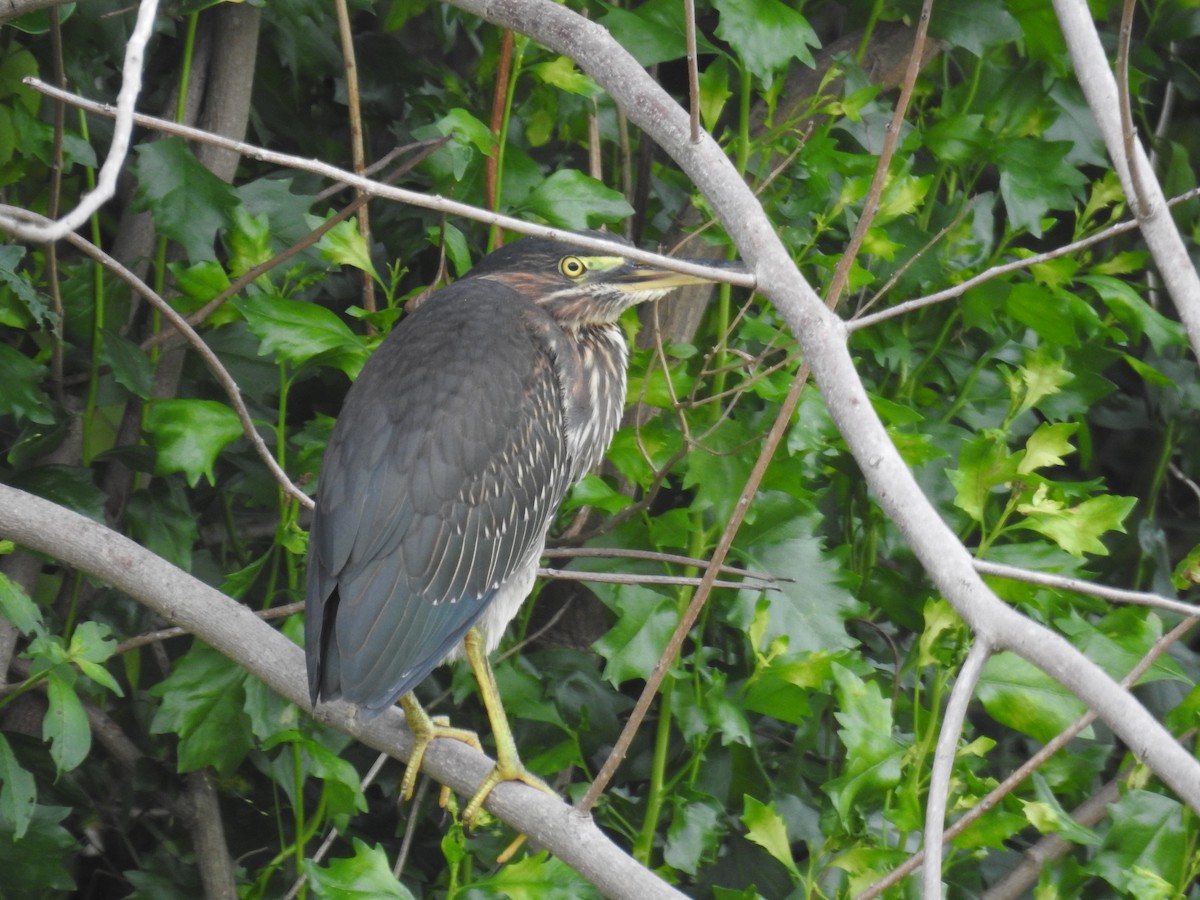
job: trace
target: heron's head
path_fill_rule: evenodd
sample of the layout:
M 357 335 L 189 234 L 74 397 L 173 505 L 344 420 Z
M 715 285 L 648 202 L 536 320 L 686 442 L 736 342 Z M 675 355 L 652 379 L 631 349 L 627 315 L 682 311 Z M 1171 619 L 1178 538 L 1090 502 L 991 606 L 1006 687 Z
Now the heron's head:
M 468 277 L 491 279 L 513 288 L 544 308 L 564 327 L 571 328 L 615 322 L 627 308 L 639 303 L 657 299 L 679 286 L 713 282 L 709 278 L 681 273 L 657 266 L 636 262 L 619 253 L 594 253 L 566 243 L 541 238 L 527 237 L 511 243 L 482 258 Z M 683 261 L 741 271 L 740 263 L 696 259 Z M 628 243 L 617 236 L 595 232 L 585 232 L 588 236 L 623 244 Z

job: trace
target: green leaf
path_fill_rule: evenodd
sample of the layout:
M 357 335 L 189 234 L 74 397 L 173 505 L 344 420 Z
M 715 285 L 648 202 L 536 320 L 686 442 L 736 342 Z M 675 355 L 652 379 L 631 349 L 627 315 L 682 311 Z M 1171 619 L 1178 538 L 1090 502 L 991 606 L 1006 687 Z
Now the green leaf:
M 0 571 L 0 615 L 11 623 L 24 635 L 45 629 L 40 609 L 21 587 Z
M 732 95 L 729 83 L 729 67 L 727 59 L 722 56 L 713 60 L 700 75 L 699 79 L 701 116 L 704 127 L 710 131 L 716 128 L 725 105 Z
M 270 240 L 270 218 L 266 212 L 253 216 L 244 205 L 240 204 L 233 210 L 232 227 L 228 233 L 226 240 L 231 252 L 229 263 L 230 271 L 238 278 L 253 268 L 270 260 L 273 255 Z
M 273 356 L 277 361 L 299 366 L 319 358 L 343 371 L 352 378 L 356 377 L 369 355 L 365 342 L 354 334 L 340 318 L 329 310 L 315 304 L 278 298 L 253 297 L 234 299 L 233 304 L 245 318 L 249 328 L 262 341 L 260 354 Z
M 663 861 L 674 869 L 693 875 L 697 873 L 702 862 L 712 859 L 728 829 L 726 822 L 727 812 L 723 804 L 711 795 L 687 791 L 676 793 L 672 798 L 673 811 L 663 850 Z
M 1036 511 L 1023 505 L 1018 506 L 1018 511 L 1029 512 L 1023 526 L 1049 537 L 1065 550 L 1078 558 L 1082 558 L 1083 554 L 1108 555 L 1108 549 L 1100 540 L 1100 536 L 1111 531 L 1125 533 L 1123 521 L 1137 503 L 1137 498 L 1105 495 L 1089 499 L 1071 508 L 1051 511 L 1040 508 Z
M 606 186 L 601 182 L 573 169 L 560 169 L 548 177 L 531 192 L 524 202 L 525 209 L 541 217 L 552 226 L 571 229 L 596 228 L 603 224 L 617 224 L 633 214 L 633 210 L 621 193 Z
M 235 599 L 242 599 L 258 578 L 267 563 L 275 558 L 274 552 L 268 552 L 263 554 L 243 568 L 227 575 L 220 585 L 220 591 Z
M 149 360 L 136 344 L 116 332 L 106 329 L 101 332 L 104 361 L 111 367 L 115 381 L 142 399 L 149 399 L 153 381 L 153 368 Z
M 605 14 L 599 21 L 628 52 L 644 67 L 684 57 L 687 51 L 686 33 L 681 14 L 682 6 L 675 4 L 670 5 L 645 3 L 635 10 L 626 10 L 614 5 L 607 6 Z M 703 42 L 710 52 L 713 48 L 698 35 L 698 41 Z
M 52 464 L 29 469 L 9 479 L 10 485 L 54 502 L 98 522 L 104 522 L 104 508 L 107 497 L 95 484 L 93 470 L 83 467 Z
M 67 660 L 80 668 L 83 673 L 118 696 L 124 696 L 121 688 L 113 677 L 101 664 L 110 659 L 116 651 L 117 643 L 111 636 L 110 626 L 94 621 L 88 621 L 79 624 L 72 634 L 67 650 Z
M 1054 142 L 1025 138 L 1017 138 L 1004 143 L 996 161 L 1000 171 L 1000 191 L 1008 212 L 1009 226 L 1015 230 L 1028 230 L 1036 237 L 1042 237 L 1042 217 L 1050 210 L 1072 209 L 1087 178 L 1065 159 L 1073 146 L 1067 142 Z
M 213 259 L 186 265 L 181 262 L 172 263 L 169 267 L 181 295 L 177 300 L 177 308 L 182 312 L 188 313 L 196 311 L 229 288 L 231 284 L 230 278 L 223 265 Z M 222 304 L 206 322 L 211 325 L 225 324 L 236 319 L 236 312 L 227 304 Z
M 1078 423 L 1054 423 L 1042 422 L 1027 441 L 1024 455 L 1017 468 L 1018 474 L 1027 474 L 1042 468 L 1064 465 L 1063 457 L 1075 451 L 1069 440 L 1078 428 Z
M 878 683 L 867 682 L 840 664 L 834 663 L 832 671 L 837 688 L 838 710 L 835 717 L 840 726 L 838 735 L 846 750 L 843 774 L 823 786 L 844 822 L 850 821 L 852 806 L 861 794 L 877 795 L 899 784 L 904 748 L 892 737 L 893 721 L 891 701 L 883 697 Z
M 947 469 L 946 473 L 956 490 L 954 504 L 977 522 L 983 522 L 985 504 L 991 492 L 996 488 L 1012 480 L 1017 470 L 1017 461 L 1009 454 L 1004 433 L 993 429 L 986 429 L 962 445 L 958 469 Z
M 131 533 L 143 546 L 186 571 L 192 571 L 193 547 L 199 542 L 199 522 L 191 507 L 183 484 L 178 479 L 154 479 L 148 488 L 135 492 L 128 505 L 127 512 Z
M 745 709 L 798 725 L 803 724 L 811 714 L 810 694 L 831 677 L 831 657 L 823 651 L 775 657 L 768 663 L 758 667 L 743 689 L 743 702 Z
M 156 453 L 156 474 L 184 473 L 189 484 L 194 487 L 202 475 L 207 477 L 210 483 L 215 484 L 213 466 L 222 449 L 243 434 L 242 425 L 236 413 L 223 403 L 207 400 L 178 399 L 157 401 L 150 406 L 146 421 L 146 429 L 153 437 L 153 443 Z
M 383 283 L 373 265 L 367 243 L 359 230 L 356 219 L 349 219 L 339 223 L 322 236 L 317 246 L 323 258 L 338 265 L 347 265 L 368 273 L 379 284 Z
M 964 621 L 945 599 L 931 599 L 926 601 L 923 612 L 924 626 L 919 642 L 918 668 L 936 665 L 944 665 L 948 660 L 943 656 L 947 644 L 959 645 L 965 629 Z
M 454 108 L 432 125 L 415 130 L 414 136 L 422 140 L 450 136 L 451 140 L 428 158 L 422 165 L 439 177 L 457 182 L 462 181 L 470 164 L 482 156 L 487 157 L 493 155 L 496 139 L 489 127 L 465 109 Z
M 1186 333 L 1181 323 L 1168 319 L 1149 305 L 1132 285 L 1108 275 L 1079 276 L 1078 281 L 1093 288 L 1115 318 L 1129 329 L 1134 340 L 1139 340 L 1144 334 L 1157 354 L 1163 354 L 1169 347 L 1185 347 L 1187 343 Z
M 1135 606 L 1117 607 L 1100 619 L 1086 618 L 1073 611 L 1057 619 L 1056 624 L 1070 641 L 1113 677 L 1118 679 L 1130 671 L 1143 659 L 1162 635 L 1162 621 L 1158 616 Z M 1193 683 L 1170 655 L 1162 655 L 1138 681 L 1139 685 L 1165 680 L 1175 680 L 1189 687 Z
M 764 849 L 775 859 L 785 866 L 794 879 L 800 879 L 800 874 L 791 849 L 791 843 L 788 837 L 786 824 L 775 808 L 774 803 L 764 804 L 749 795 L 743 795 L 744 810 L 741 820 L 748 830 L 747 838 Z
M 88 755 L 91 747 L 91 732 L 86 713 L 75 691 L 73 674 L 69 669 L 56 668 L 49 670 L 47 682 L 49 704 L 43 720 L 43 739 L 51 742 L 50 754 L 60 775 L 78 767 Z
M 179 772 L 189 772 L 212 766 L 224 775 L 232 772 L 251 748 L 250 730 L 244 709 L 246 672 L 206 645 L 197 643 L 175 664 L 171 674 L 150 691 L 163 700 L 151 723 L 150 730 L 153 734 L 173 733 L 178 735 L 177 767 Z
M 571 510 L 583 507 L 594 507 L 610 514 L 618 512 L 635 502 L 629 496 L 616 490 L 597 474 L 590 473 L 571 488 L 567 498 L 562 505 L 562 510 Z
M 1000 723 L 1045 743 L 1063 730 L 1086 711 L 1086 706 L 1065 688 L 1040 670 L 1011 652 L 1002 652 L 990 658 L 979 681 L 978 695 L 990 716 Z
M 678 613 L 674 601 L 651 589 L 633 585 L 598 585 L 592 587 L 601 599 L 614 613 L 617 621 L 613 628 L 593 644 L 594 649 L 605 658 L 604 678 L 616 687 L 631 679 L 643 679 L 647 677 L 660 657 L 678 620 Z
M 0 246 L 0 284 L 6 285 L 13 293 L 39 327 L 48 327 L 53 325 L 57 318 L 52 308 L 48 297 L 34 288 L 29 278 L 18 271 L 18 266 L 26 254 L 26 249 L 20 245 L 10 244 L 6 246 Z M 21 325 L 19 321 L 0 324 Z
M 983 126 L 983 115 L 957 113 L 946 117 L 938 117 L 933 124 L 926 128 L 924 134 L 926 146 L 942 161 L 948 163 L 960 163 L 974 159 L 987 144 L 989 137 Z
M 1043 834 L 1057 834 L 1069 841 L 1084 846 L 1098 846 L 1101 842 L 1100 837 L 1093 831 L 1077 823 L 1061 805 L 1042 774 L 1034 771 L 1033 780 L 1037 801 L 1021 801 L 1025 815 L 1029 822 Z
M 730 623 L 746 631 L 761 608 L 765 608 L 767 619 L 763 633 L 767 643 L 786 636 L 790 652 L 839 650 L 854 644 L 845 630 L 845 620 L 859 612 L 860 604 L 849 589 L 843 559 L 825 548 L 817 533 L 818 519 L 798 506 L 796 499 L 779 491 L 759 491 L 754 503 L 753 520 L 742 527 L 734 553 L 749 568 L 782 578 L 771 591 L 739 590 L 737 607 L 730 612 Z
M 939 9 L 937 15 L 933 16 L 929 24 L 930 33 L 955 45 L 962 47 L 978 57 L 982 57 L 987 47 L 1018 41 L 1023 36 L 1018 23 L 999 0 L 957 0 Z
M 589 97 L 597 97 L 604 92 L 590 77 L 578 71 L 573 60 L 566 56 L 559 56 L 553 61 L 534 64 L 527 69 L 543 82 L 568 93 Z
M 23 838 L 32 820 L 36 807 L 37 788 L 33 775 L 20 766 L 5 736 L 0 732 L 0 833 L 8 830 L 17 841 Z
M 1144 790 L 1131 790 L 1106 810 L 1111 824 L 1099 850 L 1086 869 L 1103 878 L 1115 888 L 1139 899 L 1177 897 L 1177 887 L 1183 887 L 1188 866 L 1189 829 L 1184 827 L 1184 809 L 1178 801 L 1170 797 Z
M 45 376 L 45 367 L 28 358 L 7 343 L 0 343 L 0 383 L 5 387 L 0 393 L 0 416 L 9 415 L 40 424 L 53 424 L 56 418 L 50 411 L 53 406 L 48 396 L 42 392 L 38 385 Z
M 186 142 L 179 138 L 170 137 L 135 146 L 137 159 L 131 168 L 138 182 L 133 208 L 151 211 L 155 225 L 161 234 L 182 244 L 189 260 L 193 262 L 215 259 L 215 243 L 217 232 L 231 223 L 231 215 L 239 200 L 231 187 L 198 162 Z
M 1028 355 L 1020 371 L 1020 377 L 1025 388 L 1024 395 L 1013 417 L 1014 418 L 1036 407 L 1044 399 L 1059 393 L 1062 387 L 1073 380 L 1074 376 L 1066 367 L 1061 351 L 1048 345 L 1043 345 Z
M 346 858 L 332 860 L 328 866 L 323 867 L 306 858 L 304 862 L 304 870 L 308 877 L 309 884 L 316 896 L 333 900 L 366 900 L 392 898 L 396 900 L 414 900 L 412 893 L 392 875 L 391 865 L 384 850 L 378 846 L 369 846 L 357 838 L 352 838 L 354 856 Z
M 73 811 L 70 807 L 37 805 L 34 810 L 25 833 L 21 840 L 16 840 L 12 824 L 0 818 L 0 870 L 3 874 L 3 893 L 5 897 L 19 898 L 59 896 L 56 892 L 70 892 L 78 889 L 71 860 L 79 853 L 79 839 L 59 824 Z
M 809 48 L 821 46 L 817 36 L 803 15 L 795 9 L 776 0 L 715 0 L 714 4 L 721 16 L 715 33 L 733 47 L 743 65 L 764 83 L 768 83 L 795 58 L 811 68 L 815 67 L 815 61 Z
M 1175 387 L 1176 383 L 1172 378 L 1145 362 L 1128 354 L 1122 354 L 1122 358 L 1147 384 L 1162 388 Z
M 482 892 L 485 896 L 496 897 L 502 896 L 515 900 L 573 900 L 578 897 L 587 900 L 598 900 L 602 895 L 565 863 L 543 852 L 506 865 L 490 877 L 473 883 L 472 888 Z
M 1012 318 L 1031 328 L 1046 341 L 1056 346 L 1079 347 L 1079 339 L 1072 316 L 1064 306 L 1066 297 L 1042 285 L 1031 283 L 1020 283 L 1013 287 L 1005 302 L 1005 309 Z
M 1172 583 L 1176 590 L 1183 591 L 1200 583 L 1200 544 L 1192 548 L 1176 566 L 1172 574 Z

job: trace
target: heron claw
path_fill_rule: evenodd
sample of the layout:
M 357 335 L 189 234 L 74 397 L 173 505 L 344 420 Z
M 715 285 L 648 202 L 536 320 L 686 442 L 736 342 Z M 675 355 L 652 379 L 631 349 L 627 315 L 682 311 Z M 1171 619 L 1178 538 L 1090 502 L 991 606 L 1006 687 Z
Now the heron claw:
M 414 742 L 401 785 L 401 795 L 406 800 L 411 800 L 427 747 L 436 739 L 447 738 L 462 741 L 477 750 L 483 751 L 478 737 L 474 732 L 449 726 L 449 719 L 445 716 L 430 717 L 412 695 L 406 695 L 400 700 L 409 729 L 413 732 Z M 440 802 L 444 808 L 448 799 L 448 788 L 443 787 Z
M 463 822 L 469 827 L 474 827 L 485 803 L 494 788 L 505 781 L 519 781 L 532 787 L 540 789 L 553 796 L 557 796 L 553 789 L 535 775 L 528 771 L 519 759 L 501 759 L 477 789 L 464 809 L 462 815 Z

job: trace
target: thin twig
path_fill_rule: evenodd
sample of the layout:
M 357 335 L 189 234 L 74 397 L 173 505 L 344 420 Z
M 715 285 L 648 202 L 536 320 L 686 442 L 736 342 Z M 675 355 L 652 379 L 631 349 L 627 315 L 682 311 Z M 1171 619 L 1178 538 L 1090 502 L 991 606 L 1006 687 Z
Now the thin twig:
M 98 174 L 96 187 L 83 196 L 73 210 L 58 220 L 47 219 L 31 224 L 31 220 L 0 214 L 0 228 L 21 239 L 40 243 L 58 240 L 73 232 L 115 194 L 117 181 L 128 153 L 134 120 L 134 108 L 141 90 L 143 63 L 147 44 L 152 34 L 158 0 L 142 0 L 135 25 L 128 40 L 122 75 L 122 82 L 113 116 L 116 121 L 107 157 Z
M 807 379 L 807 367 L 798 375 L 782 405 L 753 469 L 745 484 L 696 592 L 670 638 L 613 748 L 589 789 L 576 806 L 581 815 L 590 812 L 621 764 L 636 733 L 645 717 L 672 662 L 679 652 L 686 637 L 708 598 L 716 581 L 716 576 L 725 559 L 777 448 L 789 426 Z
M 547 548 L 543 552 L 543 557 L 551 559 L 562 558 L 627 558 L 687 566 L 704 567 L 708 566 L 708 560 L 694 558 L 682 555 L 655 551 L 610 547 Z M 737 567 L 722 565 L 719 572 L 726 574 L 735 574 L 745 578 L 771 583 L 776 583 L 781 581 L 792 582 L 794 579 Z
M 193 326 L 201 324 L 226 302 L 255 280 L 313 245 L 338 224 L 348 219 L 370 199 L 367 195 L 361 194 L 352 201 L 303 237 L 268 260 L 254 266 L 232 282 L 229 286 L 198 309 L 186 317 L 186 321 Z M 387 180 L 394 180 L 412 169 L 449 141 L 449 136 L 411 144 L 393 150 L 385 159 L 389 162 L 402 152 L 418 147 L 422 150 L 390 174 Z M 176 337 L 178 333 L 170 329 L 163 329 L 144 341 L 139 347 L 145 352 L 157 345 Z M 332 187 L 330 191 L 335 192 L 346 187 L 340 184 Z
M 924 896 L 932 898 L 942 896 L 941 886 L 943 835 L 949 790 L 957 749 L 968 707 L 986 663 L 992 654 L 992 648 L 985 639 L 977 639 L 960 669 L 943 716 L 936 747 L 927 798 L 924 838 L 926 861 L 924 868 Z
M 1123 146 L 1133 190 L 1130 199 L 1135 217 L 1140 220 L 1150 217 L 1153 208 L 1142 180 L 1141 168 L 1138 164 L 1136 153 L 1136 127 L 1133 120 L 1129 83 L 1129 59 L 1134 11 L 1136 7 L 1136 0 L 1124 0 L 1116 61 L 1116 80 Z
M 865 198 L 861 217 L 834 271 L 826 296 L 826 304 L 833 308 L 849 280 L 850 269 L 865 239 L 868 230 L 878 210 L 878 205 L 887 181 L 890 166 L 921 67 L 932 4 L 932 0 L 924 0 L 914 37 L 914 43 L 903 84 L 884 141 L 871 185 Z
M 901 316 L 922 308 L 962 296 L 967 291 L 985 282 L 1006 274 L 1074 253 L 1089 246 L 1137 229 L 1140 224 L 1135 220 L 1128 220 L 1108 227 L 1092 235 L 1053 250 L 994 266 L 963 282 L 939 292 L 899 304 L 877 313 L 852 319 L 846 323 L 847 330 L 852 332 L 875 325 L 882 321 Z M 1167 206 L 1174 206 L 1200 196 L 1200 188 L 1195 188 L 1170 199 Z
M 589 250 L 605 253 L 618 253 L 634 261 L 663 267 L 672 271 L 747 288 L 756 287 L 755 277 L 749 273 L 697 264 L 571 231 L 539 225 L 445 198 L 380 183 L 322 162 L 267 150 L 260 147 L 154 117 L 138 114 L 133 119 L 138 125 L 231 150 L 258 161 L 311 173 L 360 190 L 369 195 L 501 227 L 522 234 L 565 242 Z M 23 83 L 48 96 L 65 101 L 95 114 L 113 116 L 114 108 L 56 88 L 36 78 L 26 77 Z
M 189 343 L 201 357 L 225 392 L 241 423 L 245 435 L 265 465 L 285 491 L 304 506 L 311 508 L 314 502 L 293 483 L 280 466 L 259 434 L 240 394 L 240 388 L 211 349 L 177 312 L 137 276 L 115 259 L 77 234 L 69 233 L 62 238 L 90 256 L 124 281 L 145 298 L 178 330 L 186 337 Z M 50 221 L 39 215 L 16 207 L 0 205 L 0 214 L 37 223 L 46 223 Z
M 1097 718 L 1097 714 L 1089 710 L 1039 750 L 984 797 L 973 807 L 946 829 L 942 837 L 943 843 L 951 841 L 991 810 L 1039 767 L 1078 735 Z M 1169 647 L 1179 640 L 1199 622 L 1200 618 L 1190 618 L 1181 622 L 1167 634 L 1159 638 L 1133 669 L 1121 680 L 1120 685 L 1127 688 L 1137 682 Z M 901 881 L 923 864 L 925 857 L 925 849 L 917 852 L 885 877 L 857 896 L 854 900 L 873 900 Z
M 357 74 L 357 64 L 347 0 L 336 0 L 335 7 L 345 71 L 353 169 L 357 175 L 365 175 L 366 166 L 363 136 L 363 124 L 361 110 L 361 99 Z M 375 283 L 371 272 L 363 270 L 361 274 L 362 284 L 363 308 L 369 313 L 376 312 Z M 368 205 L 364 203 L 357 208 L 359 232 L 369 251 L 371 230 Z M 374 326 L 368 324 L 368 329 L 374 334 Z
M 1129 590 L 1099 585 L 1074 578 L 1030 570 L 984 560 L 975 560 L 974 567 L 980 574 L 1001 577 L 1092 596 L 1121 603 L 1125 603 L 1161 609 L 1191 617 L 1200 615 L 1200 607 L 1154 593 Z
M 689 111 L 692 143 L 698 143 L 700 139 L 700 101 L 695 14 L 695 0 L 684 0 L 686 44 L 686 54 L 689 100 Z
M 1199 502 L 1200 500 L 1200 485 L 1186 475 L 1173 461 L 1168 464 L 1168 470 L 1172 476 L 1179 480 L 1193 492 Z
M 683 576 L 588 572 L 554 569 L 539 569 L 539 575 L 565 581 L 634 585 L 638 584 L 700 587 L 704 583 L 702 578 Z M 712 587 L 740 589 L 748 586 L 741 582 L 713 580 Z M 768 591 L 780 591 L 779 587 L 765 585 L 753 589 Z

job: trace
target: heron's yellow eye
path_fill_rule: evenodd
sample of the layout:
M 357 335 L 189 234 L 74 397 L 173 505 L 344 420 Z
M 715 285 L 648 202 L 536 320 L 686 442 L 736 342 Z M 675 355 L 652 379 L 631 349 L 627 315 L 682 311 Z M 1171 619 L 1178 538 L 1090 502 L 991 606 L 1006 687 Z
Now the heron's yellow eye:
M 572 279 L 577 278 L 583 275 L 587 268 L 583 260 L 574 256 L 569 256 L 562 259 L 560 263 L 560 270 L 562 274 Z

